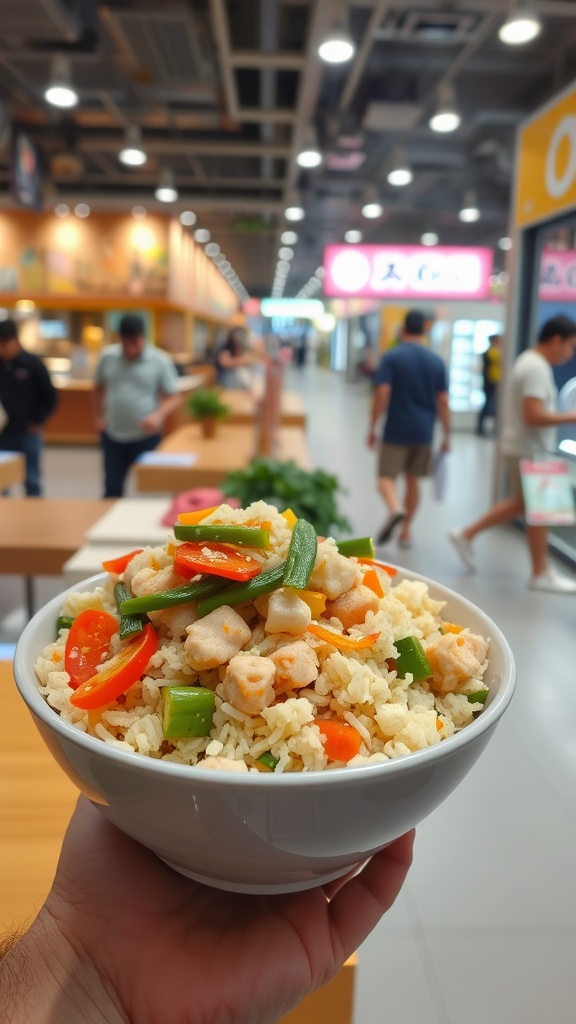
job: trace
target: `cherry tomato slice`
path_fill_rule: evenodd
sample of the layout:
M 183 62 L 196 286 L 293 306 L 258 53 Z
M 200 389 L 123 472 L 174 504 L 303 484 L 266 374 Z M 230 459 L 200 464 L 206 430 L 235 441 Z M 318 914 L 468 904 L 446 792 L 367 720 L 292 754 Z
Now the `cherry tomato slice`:
M 115 700 L 141 678 L 151 658 L 158 648 L 158 636 L 152 625 L 147 623 L 140 634 L 135 635 L 116 655 L 111 658 L 106 667 L 82 684 L 72 695 L 70 699 L 73 705 L 85 710 L 92 710 L 103 706 Z
M 143 551 L 143 549 L 136 549 L 128 553 L 115 559 L 107 560 L 102 562 L 102 566 L 105 571 L 119 575 L 123 573 L 129 563 L 135 556 Z
M 70 678 L 70 685 L 75 689 L 95 674 L 97 666 L 107 660 L 111 638 L 119 629 L 118 619 L 103 610 L 89 609 L 80 613 L 70 628 L 65 648 L 64 667 Z
M 262 564 L 250 555 L 226 545 L 209 542 L 186 542 L 176 547 L 174 555 L 174 569 L 180 576 L 189 579 L 199 573 L 204 573 L 240 581 L 246 581 L 258 575 L 262 570 Z

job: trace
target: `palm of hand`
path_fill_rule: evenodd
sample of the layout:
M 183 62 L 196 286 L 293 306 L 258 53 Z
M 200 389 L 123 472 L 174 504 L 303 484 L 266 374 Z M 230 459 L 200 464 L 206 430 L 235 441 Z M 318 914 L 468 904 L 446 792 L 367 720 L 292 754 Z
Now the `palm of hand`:
M 272 1024 L 309 992 L 333 976 L 397 896 L 410 862 L 411 840 L 402 841 L 375 857 L 364 873 L 344 886 L 330 904 L 322 888 L 284 896 L 245 896 L 212 889 L 177 875 L 149 852 L 110 826 L 85 800 L 81 800 L 66 838 L 50 908 L 75 948 L 81 948 L 114 991 L 128 1019 L 136 1024 Z

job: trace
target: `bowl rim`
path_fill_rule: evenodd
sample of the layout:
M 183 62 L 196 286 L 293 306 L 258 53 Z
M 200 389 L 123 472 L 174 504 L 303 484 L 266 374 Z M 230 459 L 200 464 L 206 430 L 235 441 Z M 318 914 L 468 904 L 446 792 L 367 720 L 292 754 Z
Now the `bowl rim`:
M 195 765 L 183 765 L 117 749 L 98 738 L 82 732 L 63 720 L 39 692 L 39 680 L 36 686 L 27 678 L 26 647 L 30 636 L 35 630 L 39 619 L 51 617 L 55 623 L 64 599 L 71 594 L 95 589 L 110 580 L 108 573 L 100 573 L 74 584 L 54 597 L 41 608 L 26 625 L 17 643 L 13 665 L 16 686 L 31 712 L 56 734 L 88 752 L 97 753 L 115 763 L 131 766 L 154 775 L 199 781 L 203 784 L 217 786 L 222 783 L 239 788 L 265 788 L 337 785 L 353 782 L 354 778 L 367 780 L 367 776 L 412 772 L 448 758 L 495 726 L 512 700 L 516 685 L 516 664 L 508 642 L 495 622 L 478 606 L 447 586 L 402 566 L 393 566 L 401 579 L 426 583 L 434 600 L 455 599 L 485 622 L 484 635 L 497 644 L 503 660 L 502 673 L 504 685 L 491 702 L 472 722 L 454 735 L 430 747 L 384 762 L 316 771 L 284 773 L 244 773 L 222 770 L 212 772 L 200 769 L 194 772 Z

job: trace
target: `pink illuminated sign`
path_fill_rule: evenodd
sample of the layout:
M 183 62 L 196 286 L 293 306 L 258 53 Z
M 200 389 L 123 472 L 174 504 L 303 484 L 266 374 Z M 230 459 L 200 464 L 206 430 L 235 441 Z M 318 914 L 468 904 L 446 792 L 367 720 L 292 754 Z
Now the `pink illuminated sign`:
M 553 250 L 544 250 L 541 256 L 539 298 L 543 301 L 576 302 L 576 251 L 572 250 L 557 251 Z
M 493 268 L 493 251 L 488 248 L 357 245 L 332 245 L 326 247 L 324 254 L 324 293 L 331 297 L 345 297 L 358 296 L 376 298 L 421 299 L 488 299 L 490 290 L 490 279 Z

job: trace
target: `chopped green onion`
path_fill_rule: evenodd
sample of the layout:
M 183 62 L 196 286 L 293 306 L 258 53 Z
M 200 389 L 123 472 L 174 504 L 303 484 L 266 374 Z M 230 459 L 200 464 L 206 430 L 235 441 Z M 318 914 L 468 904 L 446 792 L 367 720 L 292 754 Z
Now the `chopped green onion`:
M 236 584 L 198 602 L 198 615 L 203 617 L 222 605 L 233 605 L 252 600 L 260 595 L 268 593 L 282 586 L 286 562 L 264 571 L 257 576 L 245 583 Z
M 481 690 L 468 694 L 467 693 L 467 698 L 470 703 L 480 703 L 484 704 L 486 700 L 489 690 Z
M 143 626 L 142 619 L 137 615 L 130 615 L 122 614 L 121 609 L 123 602 L 130 599 L 130 592 L 127 586 L 122 582 L 118 582 L 114 588 L 114 592 L 117 608 L 120 613 L 119 636 L 120 640 L 124 640 L 141 632 Z
M 121 615 L 140 614 L 175 606 L 205 597 L 215 593 L 223 588 L 223 581 L 221 577 L 216 578 L 208 576 L 197 582 L 190 582 L 168 591 L 164 591 L 154 594 L 129 599 L 122 602 L 120 609 Z
M 62 615 L 58 617 L 56 627 L 56 631 L 57 637 L 61 629 L 69 629 L 72 625 L 75 619 L 70 617 Z
M 306 519 L 299 518 L 294 526 L 286 563 L 286 567 L 283 580 L 283 585 L 297 589 L 305 589 L 307 585 L 315 564 L 318 544 L 316 532 L 313 526 Z
M 279 760 L 269 751 L 264 753 L 256 760 L 270 770 L 274 771 Z

